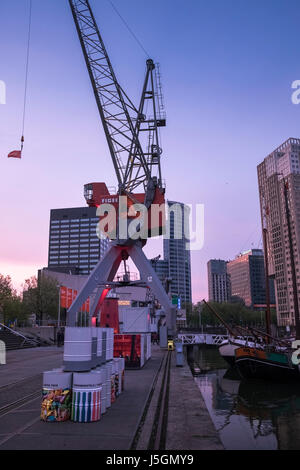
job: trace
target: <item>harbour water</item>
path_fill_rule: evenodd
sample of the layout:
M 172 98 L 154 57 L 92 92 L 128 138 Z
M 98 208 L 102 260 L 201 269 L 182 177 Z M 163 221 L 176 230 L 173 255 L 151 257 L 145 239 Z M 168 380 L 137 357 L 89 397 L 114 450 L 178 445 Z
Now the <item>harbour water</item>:
M 275 384 L 270 382 L 249 380 L 241 380 L 237 372 L 229 367 L 219 354 L 218 349 L 211 349 L 199 347 L 194 347 L 194 368 L 198 373 L 195 380 L 202 394 L 209 412 L 225 449 L 261 450 L 282 449 L 300 449 L 300 385 Z

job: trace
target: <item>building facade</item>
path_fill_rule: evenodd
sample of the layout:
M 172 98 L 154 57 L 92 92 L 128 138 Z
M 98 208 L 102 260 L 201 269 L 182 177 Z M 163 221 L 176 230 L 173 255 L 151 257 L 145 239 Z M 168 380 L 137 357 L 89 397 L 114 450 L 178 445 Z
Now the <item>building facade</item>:
M 300 243 L 300 139 L 290 138 L 265 158 L 263 162 L 257 167 L 262 227 L 267 229 L 268 239 L 269 273 L 275 280 L 277 318 L 279 326 L 295 325 L 295 318 L 293 284 L 291 265 L 290 241 L 288 231 L 286 208 L 285 204 L 284 185 L 287 184 L 287 195 L 290 214 L 291 234 L 297 281 L 297 295 L 300 303 L 299 251 Z
M 231 291 L 231 301 L 243 301 L 247 307 L 257 310 L 264 310 L 266 307 L 266 283 L 265 276 L 264 255 L 263 250 L 257 249 L 253 249 L 242 253 L 233 260 L 227 263 L 227 271 L 230 277 Z M 274 282 L 271 278 L 269 281 L 270 293 L 270 302 L 273 307 L 275 306 L 275 301 Z
M 163 241 L 164 261 L 167 261 L 168 265 L 170 282 L 170 291 L 171 295 L 180 297 L 182 303 L 192 303 L 191 276 L 191 260 L 190 251 L 186 245 L 190 242 L 189 237 L 189 223 L 190 211 L 189 207 L 181 203 L 177 202 L 168 201 L 168 208 L 169 206 L 167 225 L 167 231 Z
M 207 266 L 208 276 L 208 285 L 209 301 L 212 301 L 220 303 L 230 301 L 231 295 L 230 278 L 227 272 L 227 265 L 226 261 L 214 259 L 207 262 Z
M 163 260 L 151 259 L 150 262 L 154 270 L 158 276 L 162 284 L 166 289 L 167 291 L 167 281 L 169 277 L 169 264 L 167 260 Z
M 99 239 L 96 230 L 99 219 L 96 215 L 97 207 L 83 207 L 81 208 L 75 208 L 57 209 L 51 210 L 50 219 L 49 242 L 48 268 L 54 271 L 84 275 L 89 275 L 104 254 L 109 244 L 108 239 Z

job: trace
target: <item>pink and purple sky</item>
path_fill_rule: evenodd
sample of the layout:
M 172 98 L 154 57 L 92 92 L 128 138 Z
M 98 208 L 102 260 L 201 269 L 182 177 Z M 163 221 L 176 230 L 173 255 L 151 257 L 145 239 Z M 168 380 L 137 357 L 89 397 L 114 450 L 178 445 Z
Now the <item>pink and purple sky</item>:
M 300 107 L 291 103 L 291 83 L 300 78 L 300 67 L 298 57 L 300 5 L 298 0 L 152 0 L 151 4 L 145 0 L 114 0 L 115 4 L 154 60 L 160 62 L 168 122 L 167 128 L 163 130 L 163 175 L 167 183 L 167 198 L 191 204 L 203 203 L 205 207 L 205 244 L 201 251 L 192 253 L 193 302 L 207 296 L 206 262 L 212 258 L 231 259 L 243 250 L 259 246 L 261 238 L 256 166 L 270 152 L 289 137 L 300 137 Z M 67 0 L 33 0 L 32 39 L 30 53 L 29 84 L 24 154 L 21 161 L 6 158 L 9 152 L 18 148 L 21 132 L 29 0 L 2 0 L 0 20 L 0 77 L 7 85 L 7 104 L 0 106 L 0 200 L 1 221 L 0 242 L 0 274 L 10 274 L 16 287 L 47 264 L 49 217 L 51 208 L 84 206 L 83 185 L 91 181 L 105 181 L 111 186 L 116 184 L 113 168 Z M 134 101 L 138 101 L 144 75 L 146 58 L 107 0 L 91 0 L 95 15 L 120 82 Z M 157 253 L 157 242 L 149 242 L 146 252 L 154 257 Z

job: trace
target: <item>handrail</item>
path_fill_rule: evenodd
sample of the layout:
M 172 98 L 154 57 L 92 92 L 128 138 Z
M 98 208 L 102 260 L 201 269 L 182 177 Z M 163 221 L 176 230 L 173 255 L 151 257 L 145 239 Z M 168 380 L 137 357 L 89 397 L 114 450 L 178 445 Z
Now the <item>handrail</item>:
M 38 344 L 38 341 L 34 340 L 35 339 L 30 339 L 26 337 L 20 333 L 12 329 L 1 323 L 0 322 L 0 326 L 8 330 L 17 336 L 23 337 L 24 341 L 26 341 Z

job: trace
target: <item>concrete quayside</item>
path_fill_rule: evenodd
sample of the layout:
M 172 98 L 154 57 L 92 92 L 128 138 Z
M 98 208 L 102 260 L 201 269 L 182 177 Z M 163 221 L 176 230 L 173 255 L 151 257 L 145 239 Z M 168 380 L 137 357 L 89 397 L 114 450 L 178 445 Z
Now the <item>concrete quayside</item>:
M 0 367 L 0 450 L 38 450 L 137 450 L 218 450 L 223 448 L 204 401 L 187 364 L 182 367 L 175 367 L 175 353 L 161 349 L 153 345 L 151 358 L 141 370 L 125 370 L 125 389 L 108 412 L 101 417 L 100 421 L 92 423 L 74 423 L 70 421 L 58 423 L 45 423 L 40 420 L 41 402 L 42 372 L 62 365 L 62 350 L 56 347 L 8 351 L 7 364 Z

